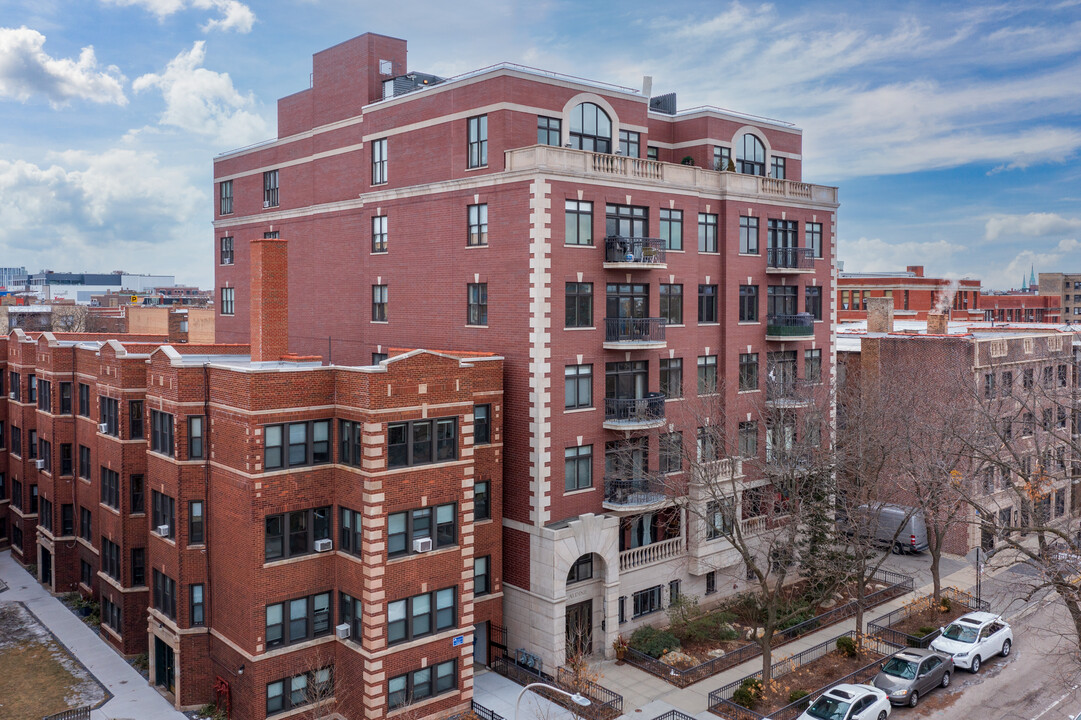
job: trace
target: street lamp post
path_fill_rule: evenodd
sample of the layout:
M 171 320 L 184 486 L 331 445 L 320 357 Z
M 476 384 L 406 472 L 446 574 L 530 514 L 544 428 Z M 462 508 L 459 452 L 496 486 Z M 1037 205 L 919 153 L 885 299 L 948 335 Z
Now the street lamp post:
M 579 693 L 571 693 L 545 683 L 537 682 L 528 684 L 522 688 L 517 698 L 515 706 L 515 719 L 521 718 L 520 712 L 520 704 L 527 691 L 536 688 L 544 688 L 548 690 L 567 697 L 576 704 L 583 707 L 591 705 L 590 699 Z

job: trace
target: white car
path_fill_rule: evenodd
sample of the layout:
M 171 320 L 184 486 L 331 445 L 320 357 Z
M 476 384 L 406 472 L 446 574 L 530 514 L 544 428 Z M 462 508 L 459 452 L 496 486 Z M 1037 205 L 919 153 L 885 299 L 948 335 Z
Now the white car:
M 951 656 L 956 667 L 969 669 L 973 673 L 977 673 L 983 661 L 998 654 L 1007 657 L 1011 652 L 1013 636 L 1010 626 L 1000 616 L 985 612 L 973 612 L 962 616 L 942 630 L 942 634 L 931 643 L 931 650 Z
M 886 720 L 891 711 L 891 704 L 886 693 L 872 685 L 862 684 L 840 684 L 828 690 L 797 718 L 797 720 Z

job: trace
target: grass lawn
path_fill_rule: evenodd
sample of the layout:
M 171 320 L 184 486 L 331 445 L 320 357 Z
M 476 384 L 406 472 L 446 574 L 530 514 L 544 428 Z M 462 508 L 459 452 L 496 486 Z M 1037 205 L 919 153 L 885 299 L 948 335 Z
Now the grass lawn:
M 102 699 L 104 694 L 85 669 L 73 660 L 68 652 L 45 631 L 31 614 L 17 603 L 0 603 L 0 720 L 20 720 L 35 719 L 86 704 L 93 704 Z

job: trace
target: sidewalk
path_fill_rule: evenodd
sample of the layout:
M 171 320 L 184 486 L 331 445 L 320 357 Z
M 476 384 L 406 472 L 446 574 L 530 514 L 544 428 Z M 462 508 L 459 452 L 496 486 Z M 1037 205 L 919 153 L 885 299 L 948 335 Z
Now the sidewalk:
M 9 588 L 0 597 L 0 602 L 22 602 L 30 611 L 90 672 L 113 696 L 101 707 L 92 712 L 91 720 L 186 720 L 185 716 L 176 710 L 156 691 L 114 650 L 102 640 L 84 623 L 48 592 L 10 557 L 10 551 L 0 552 L 0 582 Z
M 708 696 L 710 692 L 760 669 L 762 659 L 756 658 L 685 688 L 678 688 L 629 664 L 618 665 L 612 660 L 601 661 L 594 666 L 601 675 L 600 684 L 624 696 L 624 717 L 650 720 L 670 709 L 676 709 L 698 718 L 717 718 L 708 711 Z M 800 637 L 773 650 L 774 662 L 812 647 L 855 628 L 855 617 Z M 929 583 L 915 589 L 914 594 L 901 596 L 865 612 L 864 619 L 866 623 L 902 607 L 914 597 L 930 593 L 934 587 Z M 942 586 L 967 590 L 975 584 L 975 568 L 962 565 L 957 571 L 942 577 Z

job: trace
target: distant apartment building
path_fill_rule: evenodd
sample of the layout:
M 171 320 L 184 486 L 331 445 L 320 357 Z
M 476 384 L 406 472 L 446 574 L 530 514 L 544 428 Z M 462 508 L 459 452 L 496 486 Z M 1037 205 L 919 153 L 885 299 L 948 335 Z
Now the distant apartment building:
M 989 420 L 1003 445 L 1003 463 L 976 462 L 974 454 L 942 460 L 956 465 L 959 483 L 964 483 L 975 500 L 994 512 L 998 528 L 1030 522 L 1031 512 L 1042 512 L 1049 522 L 1062 523 L 1081 512 L 1081 459 L 1074 451 L 1081 420 L 1077 405 L 1081 349 L 1081 336 L 1065 327 L 1001 328 L 982 322 L 966 328 L 963 323 L 949 323 L 944 315 L 932 314 L 922 328 L 914 328 L 914 322 L 895 329 L 892 314 L 872 302 L 867 327 L 838 328 L 838 367 L 842 385 L 857 381 L 865 392 L 890 387 L 889 381 L 879 379 L 892 377 L 919 384 L 928 396 L 926 402 L 966 408 L 965 416 L 973 423 L 972 434 L 988 432 L 976 425 Z M 966 505 L 947 533 L 943 551 L 961 555 L 978 546 L 991 549 L 997 541 L 989 523 L 982 523 L 973 507 Z M 1014 484 L 1037 477 L 1042 481 L 1030 507 L 1020 507 Z M 908 423 L 922 409 L 898 398 L 889 422 Z M 906 486 L 898 467 L 892 464 L 888 477 L 896 477 L 898 487 Z M 901 504 L 918 505 L 917 498 L 910 496 Z M 844 442 L 845 427 L 838 428 L 840 442 Z M 1018 477 L 1020 469 L 1026 469 L 1026 478 Z
M 1003 322 L 1028 323 L 1056 323 L 1063 321 L 1061 301 L 1059 295 L 1047 295 L 1027 291 L 1023 292 L 987 292 L 980 298 L 980 308 L 984 320 Z
M 6 290 L 20 289 L 26 284 L 27 272 L 25 267 L 0 267 L 0 289 L 8 289 Z
M 787 123 L 710 108 L 677 111 L 674 95 L 652 97 L 648 78 L 641 91 L 505 63 L 446 79 L 407 70 L 405 40 L 367 34 L 314 54 L 311 86 L 278 102 L 278 139 L 218 156 L 214 163 L 217 341 L 247 343 L 252 290 L 249 286 L 252 244 L 266 238 L 287 238 L 290 264 L 289 346 L 347 362 L 369 362 L 400 346 L 483 349 L 505 357 L 503 595 L 510 645 L 536 655 L 552 672 L 575 649 L 609 654 L 616 635 L 655 620 L 676 593 L 713 593 L 718 570 L 745 576 L 738 554 L 722 540 L 712 539 L 660 489 L 685 470 L 687 453 L 710 452 L 682 405 L 709 400 L 727 408 L 725 435 L 753 456 L 792 435 L 771 437 L 759 410 L 779 398 L 766 396 L 767 377 L 783 378 L 779 386 L 832 382 L 837 189 L 806 182 L 800 130 Z M 729 482 L 763 490 L 769 478 L 741 476 L 738 461 L 720 469 Z M 761 506 L 747 502 L 736 509 L 749 527 L 760 520 Z
M 182 710 L 217 702 L 238 720 L 338 713 L 345 717 L 440 717 L 469 708 L 474 663 L 487 663 L 488 639 L 502 627 L 503 362 L 493 354 L 398 350 L 377 365 L 328 367 L 318 358 L 287 353 L 285 326 L 285 240 L 252 242 L 256 301 L 251 346 L 189 343 L 161 337 L 11 332 L 0 344 L 0 541 L 54 593 L 76 591 L 101 601 L 101 637 L 125 655 L 149 653 L 150 682 Z M 170 330 L 177 332 L 183 311 L 173 311 Z
M 171 286 L 175 284 L 174 276 L 137 274 L 130 274 L 121 272 L 105 273 L 75 273 L 44 271 L 29 274 L 26 283 L 27 289 L 35 293 L 41 300 L 67 299 L 82 304 L 89 304 L 93 295 L 123 291 L 139 293 L 150 291 L 160 286 Z
M 930 312 L 946 312 L 954 319 L 983 319 L 983 314 L 979 311 L 981 300 L 981 284 L 979 280 L 969 279 L 954 280 L 925 277 L 923 266 L 908 266 L 905 271 L 860 273 L 842 272 L 838 273 L 836 298 L 839 322 L 865 319 L 867 315 L 867 300 L 873 297 L 892 297 L 896 318 L 908 320 L 925 320 Z
M 1038 282 L 1039 294 L 1056 297 L 1061 303 L 1061 318 L 1063 322 L 1077 323 L 1081 321 L 1081 273 L 1040 273 Z

